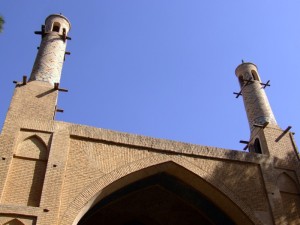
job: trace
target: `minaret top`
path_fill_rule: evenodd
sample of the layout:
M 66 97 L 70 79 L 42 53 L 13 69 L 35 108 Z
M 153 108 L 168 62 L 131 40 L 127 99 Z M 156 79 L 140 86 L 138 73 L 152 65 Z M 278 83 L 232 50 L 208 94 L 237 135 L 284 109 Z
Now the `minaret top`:
M 72 39 L 68 37 L 68 33 L 71 28 L 71 24 L 67 18 L 60 14 L 50 14 L 45 20 L 45 24 L 41 26 L 43 30 L 34 32 L 42 36 L 41 42 L 37 56 L 31 74 L 30 81 L 42 81 L 53 85 L 60 82 L 61 73 L 66 54 L 70 52 L 66 52 L 66 47 L 67 41 Z
M 253 71 L 256 75 L 257 74 L 259 73 L 256 71 L 258 71 L 257 67 L 254 63 L 248 62 L 244 62 L 237 66 L 237 67 L 235 71 L 236 76 L 239 77 L 248 72 L 249 74 L 253 74 Z M 258 78 L 257 76 L 258 80 L 260 80 L 259 77 Z
M 71 24 L 69 20 L 64 16 L 60 14 L 50 14 L 45 20 L 45 30 L 46 32 L 55 31 L 55 29 L 59 30 L 55 32 L 57 32 L 61 34 L 63 33 L 63 29 L 65 29 L 67 34 L 70 29 L 71 29 Z M 57 26 L 58 24 L 58 27 L 54 27 Z

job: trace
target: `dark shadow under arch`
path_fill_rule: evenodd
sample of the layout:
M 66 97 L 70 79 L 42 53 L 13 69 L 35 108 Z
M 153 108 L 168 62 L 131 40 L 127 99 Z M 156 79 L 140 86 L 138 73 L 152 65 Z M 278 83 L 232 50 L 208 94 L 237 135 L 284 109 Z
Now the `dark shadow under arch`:
M 105 198 L 111 195 L 115 192 L 131 184 L 159 173 L 166 173 L 182 181 L 202 194 L 233 220 L 235 224 L 244 225 L 262 225 L 261 221 L 257 219 L 251 208 L 247 206 L 242 199 L 223 184 L 221 180 L 211 176 L 210 174 L 191 163 L 176 156 L 172 156 L 166 159 L 166 157 L 158 156 L 156 157 L 150 157 L 119 168 L 104 176 L 98 179 L 91 184 L 79 194 L 72 201 L 61 217 L 59 224 L 64 225 L 77 225 L 84 215 L 88 213 L 92 208 Z
M 204 196 L 196 190 L 182 181 L 175 177 L 166 173 L 159 173 L 135 182 L 122 188 L 106 197 L 99 202 L 85 214 L 77 225 L 91 225 L 97 223 L 101 224 L 122 225 L 162 225 L 166 224 L 179 225 L 186 225 L 201 224 L 205 225 L 218 224 L 230 225 L 235 223 L 223 212 Z

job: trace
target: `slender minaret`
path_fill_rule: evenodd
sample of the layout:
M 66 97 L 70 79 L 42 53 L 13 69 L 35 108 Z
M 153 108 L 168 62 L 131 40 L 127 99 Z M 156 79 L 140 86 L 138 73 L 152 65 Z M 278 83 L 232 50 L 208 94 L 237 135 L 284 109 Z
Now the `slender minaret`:
M 242 63 L 236 68 L 235 73 L 239 80 L 240 85 L 242 90 L 241 94 L 242 94 L 247 115 L 250 128 L 251 132 L 253 130 L 255 125 L 263 125 L 267 123 L 276 125 L 277 123 L 264 90 L 261 83 L 262 83 L 255 64 L 251 63 Z
M 57 108 L 58 91 L 67 91 L 59 87 L 59 84 L 61 76 L 62 68 L 66 52 L 66 42 L 71 39 L 67 36 L 71 26 L 67 18 L 59 14 L 52 14 L 46 18 L 45 23 L 40 31 L 34 33 L 41 35 L 41 43 L 37 54 L 29 81 L 27 82 L 26 76 L 23 76 L 23 81 L 19 82 L 15 81 L 16 85 L 15 91 L 7 114 L 7 118 L 5 122 L 4 129 L 12 127 L 12 123 L 16 123 L 16 121 L 27 120 L 31 119 L 35 121 L 41 120 L 45 121 L 54 120 L 56 112 L 62 112 L 63 110 Z
M 42 29 L 40 32 L 36 32 L 36 34 L 41 34 L 42 38 L 41 42 L 32 71 L 29 81 L 34 81 L 34 80 L 47 82 L 51 84 L 58 83 L 60 82 L 61 73 L 65 56 L 67 39 L 69 39 L 67 35 L 71 27 L 69 20 L 65 17 L 61 15 L 57 14 L 52 14 L 45 19 L 45 25 L 42 25 Z
M 253 151 L 259 153 L 263 152 L 261 148 L 259 134 L 261 129 L 268 125 L 273 125 L 274 127 L 278 127 L 273 113 L 267 97 L 265 92 L 259 75 L 255 64 L 249 62 L 245 63 L 244 62 L 236 68 L 235 73 L 238 78 L 240 84 L 241 90 L 240 94 L 241 94 L 243 98 L 246 111 L 251 134 L 250 137 L 249 147 L 250 151 Z

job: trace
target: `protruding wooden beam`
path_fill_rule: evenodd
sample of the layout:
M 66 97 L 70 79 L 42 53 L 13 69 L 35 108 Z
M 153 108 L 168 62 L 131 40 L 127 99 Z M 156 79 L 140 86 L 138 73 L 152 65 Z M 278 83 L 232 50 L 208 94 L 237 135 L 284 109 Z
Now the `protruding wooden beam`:
M 57 109 L 54 111 L 59 112 L 63 113 L 65 111 L 62 109 L 56 108 Z
M 71 37 L 68 37 L 65 30 L 64 30 L 62 35 L 60 35 L 64 42 L 67 40 L 71 40 Z
M 46 35 L 45 29 L 45 25 L 41 25 L 41 31 L 35 31 L 34 34 L 41 35 L 43 39 L 43 37 Z
M 22 83 L 19 82 L 15 80 L 12 82 L 15 84 L 22 85 L 26 85 L 27 83 L 27 77 L 25 74 L 22 78 Z
M 23 77 L 22 84 L 25 85 L 27 84 L 27 76 L 25 74 Z
M 240 97 L 238 96 L 242 96 L 242 92 L 241 94 L 242 91 L 238 92 L 239 93 L 235 92 L 232 93 L 236 95 L 236 98 Z
M 266 87 L 270 87 L 270 80 L 269 80 L 265 83 L 260 83 L 262 86 L 264 90 Z
M 244 80 L 242 81 L 246 81 L 246 82 L 241 89 L 240 92 L 236 93 L 238 92 L 233 92 L 234 95 L 235 93 L 237 99 L 239 96 L 242 96 L 242 92 L 245 86 L 246 87 L 249 83 L 253 83 L 253 80 L 249 79 L 250 80 Z
M 240 142 L 238 143 L 245 144 L 247 145 L 243 148 L 243 150 L 247 150 L 248 146 L 249 148 L 249 143 L 251 142 L 248 141 L 240 140 Z
M 289 132 L 289 131 L 292 127 L 293 126 L 288 126 L 283 132 L 275 141 L 276 142 L 280 141 L 285 134 Z
M 68 92 L 68 90 L 67 89 L 59 88 L 59 83 L 54 83 L 54 90 L 56 90 L 64 92 Z
M 248 149 L 249 145 L 247 144 L 243 149 L 244 151 Z

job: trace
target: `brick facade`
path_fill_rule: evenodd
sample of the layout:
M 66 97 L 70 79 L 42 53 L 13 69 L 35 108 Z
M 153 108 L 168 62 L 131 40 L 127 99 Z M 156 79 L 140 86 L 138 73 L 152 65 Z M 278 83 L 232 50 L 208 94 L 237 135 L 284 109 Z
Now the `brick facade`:
M 202 196 L 235 224 L 280 225 L 300 224 L 299 185 L 300 177 L 299 160 L 292 133 L 284 133 L 278 126 L 265 96 L 259 103 L 252 103 L 252 99 L 262 94 L 256 83 L 249 84 L 243 95 L 250 126 L 261 116 L 270 124 L 265 127 L 251 127 L 251 139 L 259 139 L 262 155 L 254 151 L 244 152 L 158 139 L 69 123 L 54 120 L 58 90 L 54 90 L 53 83 L 59 82 L 62 54 L 57 54 L 59 60 L 51 65 L 56 67 L 54 75 L 44 79 L 42 73 L 33 70 L 31 81 L 25 85 L 17 84 L 0 138 L 0 224 L 12 225 L 71 225 L 82 224 L 82 218 L 106 199 L 130 185 L 158 174 L 166 174 L 184 184 Z M 182 208 L 172 205 L 178 212 L 167 211 L 169 205 L 155 204 L 161 200 L 154 197 L 144 209 L 149 212 L 162 212 L 157 220 L 166 221 L 183 212 L 190 217 L 183 203 Z M 60 15 L 51 15 L 46 22 L 46 29 L 49 33 L 48 38 L 58 34 L 51 34 L 52 24 L 59 21 L 64 26 L 69 26 L 68 20 Z M 56 47 L 46 43 L 51 55 L 56 52 Z M 37 61 L 50 60 L 38 53 Z M 148 193 L 159 193 L 158 189 L 149 189 Z M 167 212 L 155 211 L 160 205 Z M 170 198 L 174 203 L 184 198 Z M 140 220 L 150 221 L 150 218 L 145 219 L 140 216 Z M 59 38 L 60 43 L 66 46 L 64 41 Z M 142 213 L 137 208 L 135 213 Z M 44 72 L 44 67 L 39 68 Z M 207 224 L 217 224 L 212 222 Z

